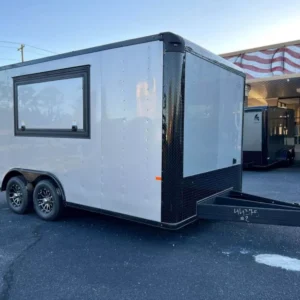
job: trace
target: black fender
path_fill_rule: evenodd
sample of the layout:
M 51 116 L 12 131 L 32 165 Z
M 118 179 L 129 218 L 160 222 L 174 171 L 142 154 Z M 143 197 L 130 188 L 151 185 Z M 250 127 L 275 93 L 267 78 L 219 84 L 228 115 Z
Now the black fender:
M 39 181 L 43 179 L 48 179 L 50 178 L 59 188 L 61 192 L 61 196 L 64 204 L 66 203 L 65 193 L 63 187 L 61 183 L 55 175 L 49 172 L 45 171 L 32 170 L 19 168 L 13 168 L 7 172 L 2 181 L 1 187 L 1 191 L 5 191 L 8 182 L 12 177 L 21 175 L 25 178 L 28 183 L 27 188 L 29 189 L 33 189 L 34 185 Z

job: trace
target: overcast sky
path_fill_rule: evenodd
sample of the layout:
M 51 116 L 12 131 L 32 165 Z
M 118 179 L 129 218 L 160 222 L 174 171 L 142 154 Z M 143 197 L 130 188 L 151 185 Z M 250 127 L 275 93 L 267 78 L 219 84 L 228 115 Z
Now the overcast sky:
M 269 0 L 204 0 L 144 0 L 37 0 L 1 0 L 0 41 L 20 42 L 56 52 L 61 53 L 141 36 L 167 31 L 172 31 L 218 54 L 275 43 L 300 39 L 300 0 L 285 1 Z M 20 54 L 16 49 L 17 45 L 0 42 L 0 65 L 6 65 L 20 60 Z M 50 53 L 25 46 L 25 59 L 27 60 L 44 56 Z

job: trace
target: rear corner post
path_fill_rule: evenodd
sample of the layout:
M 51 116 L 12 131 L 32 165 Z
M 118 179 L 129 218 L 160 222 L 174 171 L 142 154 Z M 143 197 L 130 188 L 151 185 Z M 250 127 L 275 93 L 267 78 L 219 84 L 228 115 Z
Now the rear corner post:
M 185 43 L 183 38 L 171 33 L 162 33 L 162 39 L 164 43 L 163 70 L 163 88 L 162 133 L 162 192 L 161 199 L 162 203 L 161 210 L 161 221 L 165 223 L 177 223 L 183 221 L 181 216 L 182 198 L 183 159 L 184 112 L 184 96 L 185 74 Z

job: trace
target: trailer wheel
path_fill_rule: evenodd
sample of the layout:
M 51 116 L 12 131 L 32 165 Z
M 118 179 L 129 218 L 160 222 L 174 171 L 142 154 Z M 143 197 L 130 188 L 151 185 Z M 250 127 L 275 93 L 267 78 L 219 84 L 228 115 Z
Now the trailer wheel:
M 43 180 L 38 182 L 34 190 L 33 197 L 34 208 L 37 214 L 41 219 L 51 221 L 57 219 L 61 214 L 63 209 L 63 205 L 60 192 L 56 186 L 49 180 Z
M 293 151 L 290 155 L 290 165 L 293 165 L 294 163 L 295 158 L 295 154 Z
M 27 212 L 30 206 L 30 197 L 29 192 L 26 187 L 27 183 L 24 177 L 20 176 L 15 176 L 17 177 L 12 177 L 8 182 L 6 188 L 6 197 L 7 203 L 10 209 L 14 212 L 18 214 L 23 214 Z

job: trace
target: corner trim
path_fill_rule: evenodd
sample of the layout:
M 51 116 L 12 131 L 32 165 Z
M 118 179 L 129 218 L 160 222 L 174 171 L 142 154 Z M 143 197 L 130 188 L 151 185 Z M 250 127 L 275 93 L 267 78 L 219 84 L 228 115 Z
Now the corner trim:
M 167 52 L 179 52 L 184 53 L 185 51 L 185 40 L 180 36 L 170 32 L 164 32 L 166 33 L 162 33 L 162 39 L 164 43 L 164 51 Z
M 185 78 L 185 53 L 177 52 L 168 52 L 164 54 L 163 71 L 163 98 L 162 121 L 162 171 L 161 212 L 161 221 L 165 223 L 176 223 L 182 221 L 181 211 L 182 201 L 183 155 L 184 115 L 184 100 Z

